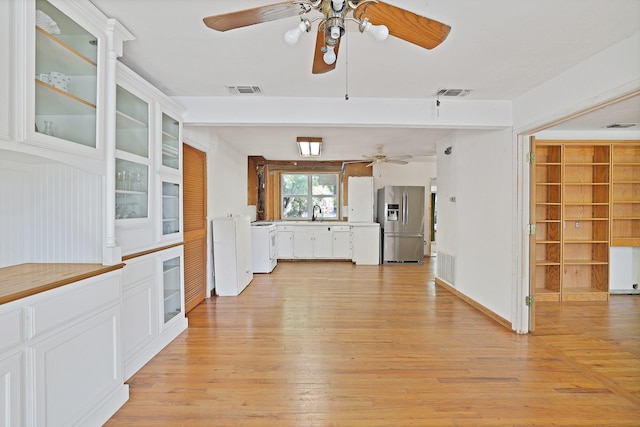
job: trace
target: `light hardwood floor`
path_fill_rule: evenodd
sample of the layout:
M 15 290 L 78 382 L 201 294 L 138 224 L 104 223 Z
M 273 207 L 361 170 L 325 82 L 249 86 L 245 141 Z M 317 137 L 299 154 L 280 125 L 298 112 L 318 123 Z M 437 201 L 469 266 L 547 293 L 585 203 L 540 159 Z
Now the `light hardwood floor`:
M 255 275 L 253 283 L 238 297 L 211 298 L 189 313 L 189 328 L 129 381 L 131 398 L 106 426 L 443 426 L 582 425 L 595 426 L 640 426 L 640 296 L 613 296 L 610 302 L 582 304 L 538 304 L 538 332 L 520 336 L 502 327 L 433 282 L 434 260 L 423 265 L 356 266 L 346 262 L 280 262 L 272 274 Z

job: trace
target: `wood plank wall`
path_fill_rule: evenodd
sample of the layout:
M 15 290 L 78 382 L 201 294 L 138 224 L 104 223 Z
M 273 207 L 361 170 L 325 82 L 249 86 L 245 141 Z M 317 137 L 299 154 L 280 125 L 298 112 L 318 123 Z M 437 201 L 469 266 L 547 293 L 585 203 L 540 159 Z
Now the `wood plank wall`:
M 348 176 L 372 176 L 372 168 L 367 166 L 366 162 L 345 164 L 344 175 L 341 174 L 342 166 L 342 161 L 273 161 L 260 156 L 248 156 L 248 193 L 247 205 L 257 205 L 257 220 L 275 220 L 280 219 L 280 177 L 283 172 L 301 172 L 305 173 L 316 172 L 328 172 L 340 174 L 341 183 L 344 182 L 344 186 L 340 185 L 342 191 L 340 208 L 347 204 L 348 190 Z

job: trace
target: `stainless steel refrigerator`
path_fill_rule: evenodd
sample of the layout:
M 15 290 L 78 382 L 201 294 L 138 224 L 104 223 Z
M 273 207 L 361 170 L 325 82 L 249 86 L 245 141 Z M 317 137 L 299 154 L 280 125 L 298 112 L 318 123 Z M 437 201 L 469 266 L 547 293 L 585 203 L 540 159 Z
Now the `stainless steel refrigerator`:
M 377 199 L 377 221 L 380 225 L 382 235 L 381 242 L 381 263 L 424 263 L 424 220 L 425 186 L 387 186 L 378 190 Z

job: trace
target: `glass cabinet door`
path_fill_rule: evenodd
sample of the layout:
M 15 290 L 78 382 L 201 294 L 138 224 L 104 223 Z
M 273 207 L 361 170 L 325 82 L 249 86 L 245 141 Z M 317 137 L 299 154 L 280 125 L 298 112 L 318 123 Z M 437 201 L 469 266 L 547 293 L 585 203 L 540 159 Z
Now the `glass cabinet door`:
M 149 104 L 118 85 L 116 91 L 116 219 L 149 218 L 149 213 L 149 108 Z
M 181 312 L 182 303 L 181 292 L 181 269 L 180 267 L 181 257 L 176 257 L 163 262 L 163 296 L 164 322 L 165 324 Z
M 35 55 L 35 131 L 86 146 L 96 148 L 97 60 L 98 52 L 97 39 L 87 31 L 45 0 L 36 0 Z
M 179 169 L 180 162 L 179 155 L 179 122 L 163 112 L 162 117 L 162 165 L 174 169 Z
M 116 158 L 116 219 L 148 218 L 148 199 L 149 169 L 147 165 Z
M 118 85 L 116 88 L 116 149 L 123 151 L 145 158 L 149 157 L 149 104 Z
M 180 232 L 180 219 L 179 184 L 168 182 L 162 182 L 162 234 L 167 235 Z

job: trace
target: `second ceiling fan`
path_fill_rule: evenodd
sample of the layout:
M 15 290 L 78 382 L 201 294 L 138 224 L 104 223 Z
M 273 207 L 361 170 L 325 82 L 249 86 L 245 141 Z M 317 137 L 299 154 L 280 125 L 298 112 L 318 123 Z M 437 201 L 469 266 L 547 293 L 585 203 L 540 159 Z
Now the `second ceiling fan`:
M 358 24 L 359 32 L 369 32 L 378 40 L 382 41 L 389 35 L 393 36 L 427 49 L 433 49 L 445 40 L 451 28 L 450 26 L 378 0 L 290 0 L 260 7 L 207 17 L 203 19 L 206 26 L 218 31 L 224 31 L 295 16 L 299 16 L 301 20 L 298 26 L 285 34 L 285 40 L 293 45 L 303 32 L 310 32 L 313 22 L 318 21 L 317 34 L 312 73 L 317 74 L 325 73 L 335 68 L 341 37 L 345 34 L 347 21 L 352 21 Z M 314 16 L 311 12 L 320 12 L 319 16 Z

